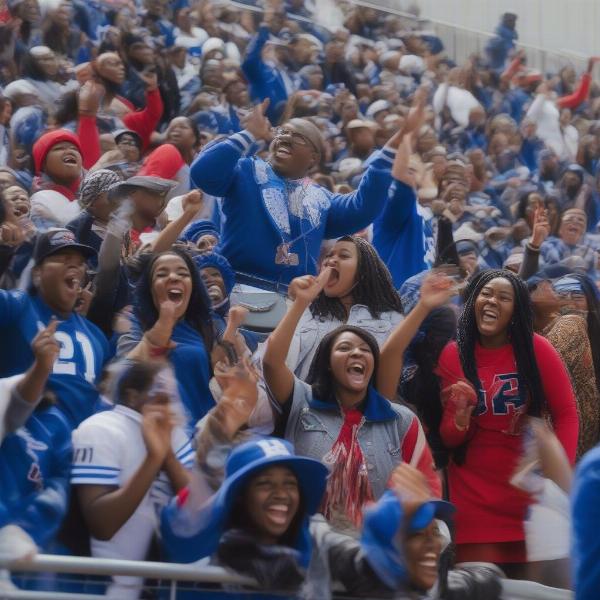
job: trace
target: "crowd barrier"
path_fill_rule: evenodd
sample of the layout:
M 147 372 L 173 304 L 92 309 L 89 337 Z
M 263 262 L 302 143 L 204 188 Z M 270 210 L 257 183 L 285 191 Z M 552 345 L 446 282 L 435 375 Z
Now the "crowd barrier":
M 66 574 L 70 575 L 91 576 L 126 575 L 150 579 L 158 583 L 145 587 L 146 590 L 162 590 L 161 599 L 178 600 L 178 593 L 191 584 L 220 584 L 255 587 L 252 580 L 217 567 L 166 563 L 133 561 L 66 556 L 46 555 L 38 555 L 33 560 L 14 563 L 0 562 L 0 570 L 4 570 L 5 578 L 12 572 Z M 503 580 L 503 600 L 572 600 L 573 595 L 570 591 L 547 587 L 530 581 Z M 3 592 L 0 574 L 0 600 L 96 600 L 102 596 L 96 594 L 64 593 L 16 590 Z M 335 600 L 348 600 L 347 596 L 335 594 Z M 268 600 L 270 595 L 261 591 L 261 596 Z M 369 600 L 380 600 L 374 597 Z

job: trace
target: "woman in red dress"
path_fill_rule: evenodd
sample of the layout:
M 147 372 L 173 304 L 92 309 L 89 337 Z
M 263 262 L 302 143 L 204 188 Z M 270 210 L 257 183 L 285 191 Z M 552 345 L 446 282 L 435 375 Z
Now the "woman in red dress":
M 456 523 L 457 561 L 484 561 L 498 563 L 510 577 L 526 577 L 526 561 L 524 522 L 531 499 L 528 495 L 512 486 L 510 482 L 523 451 L 523 428 L 529 416 L 549 416 L 556 434 L 572 463 L 575 457 L 578 433 L 578 421 L 572 387 L 566 370 L 558 354 L 547 340 L 533 332 L 531 303 L 524 283 L 511 272 L 503 270 L 487 270 L 473 278 L 465 291 L 465 303 L 458 325 L 457 340 L 448 344 L 441 354 L 437 369 L 441 381 L 443 412 L 440 434 L 443 444 L 453 452 L 448 468 L 449 499 L 457 506 Z

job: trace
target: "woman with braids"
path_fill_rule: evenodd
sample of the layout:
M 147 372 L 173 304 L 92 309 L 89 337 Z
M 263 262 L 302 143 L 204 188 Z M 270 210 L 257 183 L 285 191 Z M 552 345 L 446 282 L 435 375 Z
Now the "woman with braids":
M 570 461 L 574 462 L 578 432 L 578 420 L 572 388 L 565 368 L 558 354 L 547 340 L 533 332 L 532 308 L 526 286 L 517 276 L 507 270 L 486 270 L 472 279 L 464 293 L 465 303 L 458 325 L 457 340 L 448 344 L 441 355 L 436 372 L 441 379 L 443 414 L 440 430 L 441 439 L 447 447 L 454 450 L 448 468 L 449 498 L 457 506 L 456 525 L 457 558 L 459 562 L 484 561 L 498 563 L 510 577 L 525 577 L 526 556 L 524 522 L 531 499 L 529 495 L 511 486 L 510 482 L 523 451 L 523 430 L 530 416 L 548 415 L 558 438 Z
M 424 281 L 419 302 L 413 311 L 395 328 L 384 345 L 381 355 L 376 339 L 362 328 L 345 324 L 330 330 L 318 345 L 305 384 L 284 363 L 294 333 L 304 312 L 323 290 L 338 285 L 342 268 L 327 266 L 317 278 L 310 275 L 294 279 L 290 285 L 289 292 L 293 302 L 267 342 L 263 363 L 265 381 L 273 398 L 281 408 L 280 428 L 285 430 L 285 438 L 294 443 L 297 453 L 322 461 L 330 467 L 330 475 L 321 509 L 324 515 L 338 526 L 356 528 L 360 525 L 364 504 L 379 498 L 386 489 L 393 469 L 401 462 L 409 463 L 426 475 L 433 493 L 437 496 L 441 490 L 439 479 L 433 469 L 433 460 L 418 418 L 407 408 L 387 400 L 395 393 L 401 373 L 403 352 L 429 311 L 446 302 L 454 290 L 453 279 L 437 274 Z
M 389 271 L 371 244 L 365 240 L 356 236 L 345 236 L 340 238 L 326 255 L 321 268 L 331 268 L 332 274 L 328 283 L 303 315 L 294 333 L 286 363 L 298 378 L 305 380 L 319 343 L 326 334 L 343 324 L 359 327 L 373 335 L 380 347 L 392 330 L 402 319 L 402 308 L 400 298 L 395 289 Z

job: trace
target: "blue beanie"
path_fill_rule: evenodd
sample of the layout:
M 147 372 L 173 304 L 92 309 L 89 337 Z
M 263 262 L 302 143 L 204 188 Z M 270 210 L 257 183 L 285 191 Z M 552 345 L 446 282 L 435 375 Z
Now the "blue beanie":
M 222 255 L 215 253 L 196 255 L 193 260 L 199 270 L 211 267 L 217 269 L 221 274 L 224 283 L 227 296 L 229 296 L 235 284 L 235 273 L 227 259 Z
M 203 235 L 212 234 L 219 240 L 220 238 L 220 232 L 216 225 L 211 220 L 199 220 L 190 224 L 182 233 L 180 237 L 181 240 L 196 244 Z

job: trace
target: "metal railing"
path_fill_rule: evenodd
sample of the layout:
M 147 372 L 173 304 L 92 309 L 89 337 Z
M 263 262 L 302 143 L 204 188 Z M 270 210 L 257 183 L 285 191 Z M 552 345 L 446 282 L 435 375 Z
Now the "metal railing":
M 139 577 L 164 582 L 160 589 L 168 591 L 170 600 L 177 600 L 177 592 L 185 590 L 185 584 L 220 584 L 242 586 L 256 589 L 256 583 L 251 579 L 214 566 L 191 564 L 178 564 L 157 562 L 137 561 L 54 555 L 39 555 L 31 560 L 9 563 L 0 561 L 0 570 L 31 573 L 51 573 L 90 576 L 106 576 L 121 575 Z M 569 591 L 548 587 L 528 581 L 502 580 L 503 588 L 502 600 L 572 600 L 573 594 Z M 102 595 L 90 594 L 32 591 L 21 590 L 3 591 L 0 580 L 0 600 L 97 600 Z M 265 599 L 270 595 L 257 589 Z M 334 595 L 341 600 L 342 596 Z

